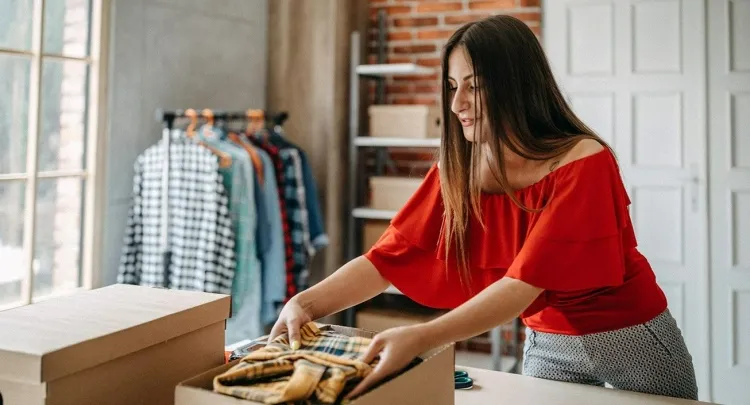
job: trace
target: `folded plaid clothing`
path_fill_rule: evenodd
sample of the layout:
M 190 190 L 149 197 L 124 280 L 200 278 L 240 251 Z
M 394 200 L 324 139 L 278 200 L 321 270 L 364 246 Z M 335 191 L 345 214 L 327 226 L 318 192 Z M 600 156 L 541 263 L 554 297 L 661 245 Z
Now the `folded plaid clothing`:
M 214 391 L 223 394 L 267 404 L 277 404 L 300 401 L 315 400 L 320 403 L 329 404 L 335 403 L 344 390 L 370 373 L 378 360 L 368 364 L 360 360 L 371 342 L 371 338 L 346 336 L 336 332 L 329 326 L 318 327 L 315 323 L 308 323 L 301 328 L 301 344 L 298 350 L 292 350 L 285 335 L 278 337 L 264 347 L 248 354 L 237 364 L 214 379 Z

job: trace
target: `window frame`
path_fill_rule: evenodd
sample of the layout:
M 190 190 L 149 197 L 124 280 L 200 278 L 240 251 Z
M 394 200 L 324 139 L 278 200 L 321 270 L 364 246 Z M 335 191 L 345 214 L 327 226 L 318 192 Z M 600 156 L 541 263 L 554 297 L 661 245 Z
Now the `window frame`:
M 85 289 L 97 288 L 101 285 L 102 241 L 101 235 L 103 215 L 105 150 L 107 127 L 107 78 L 110 10 L 112 0 L 91 0 L 89 28 L 89 56 L 79 57 L 43 52 L 45 6 L 48 0 L 32 0 L 32 18 L 31 47 L 27 50 L 0 48 L 0 55 L 13 55 L 31 57 L 29 81 L 28 124 L 26 143 L 26 170 L 21 173 L 0 174 L 0 184 L 20 181 L 25 184 L 24 196 L 23 239 L 22 245 L 24 274 L 22 279 L 20 300 L 0 307 L 0 310 L 26 305 Z M 63 178 L 84 180 L 85 186 L 82 203 L 81 273 L 79 287 L 38 297 L 33 296 L 37 200 L 37 185 L 39 179 L 59 179 Z M 88 67 L 87 112 L 84 168 L 79 170 L 55 170 L 38 173 L 38 150 L 41 128 L 41 106 L 43 60 L 71 61 L 84 62 Z

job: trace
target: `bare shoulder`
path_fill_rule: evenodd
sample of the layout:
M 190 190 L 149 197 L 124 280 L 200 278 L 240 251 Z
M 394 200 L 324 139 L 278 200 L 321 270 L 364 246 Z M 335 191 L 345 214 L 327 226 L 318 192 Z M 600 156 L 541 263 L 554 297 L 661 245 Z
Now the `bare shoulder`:
M 562 157 L 559 164 L 560 166 L 598 153 L 604 150 L 604 145 L 593 139 L 583 139 L 576 143 L 576 145 Z

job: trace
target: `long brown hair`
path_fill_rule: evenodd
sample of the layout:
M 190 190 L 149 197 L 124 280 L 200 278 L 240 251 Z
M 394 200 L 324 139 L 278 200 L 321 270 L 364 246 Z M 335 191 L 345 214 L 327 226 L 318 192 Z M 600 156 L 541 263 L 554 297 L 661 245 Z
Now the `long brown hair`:
M 470 279 L 468 256 L 469 245 L 467 239 L 470 215 L 475 216 L 483 228 L 480 200 L 482 190 L 479 171 L 482 152 L 480 142 L 486 142 L 490 150 L 491 171 L 502 191 L 516 204 L 524 209 L 533 211 L 538 209 L 523 206 L 515 195 L 506 175 L 503 147 L 526 159 L 544 161 L 563 155 L 583 138 L 594 139 L 608 147 L 604 141 L 599 137 L 576 116 L 565 100 L 555 80 L 541 45 L 529 27 L 515 17 L 498 15 L 464 25 L 454 33 L 443 48 L 442 61 L 442 100 L 443 128 L 439 158 L 441 191 L 445 209 L 443 233 L 447 263 L 454 246 L 462 282 L 467 286 Z M 475 93 L 475 107 L 488 121 L 492 135 L 491 139 L 481 139 L 481 120 L 476 120 L 480 127 L 475 133 L 474 142 L 468 142 L 464 137 L 459 120 L 451 110 L 451 86 L 448 80 L 449 58 L 454 50 L 463 52 L 472 69 L 481 91 Z

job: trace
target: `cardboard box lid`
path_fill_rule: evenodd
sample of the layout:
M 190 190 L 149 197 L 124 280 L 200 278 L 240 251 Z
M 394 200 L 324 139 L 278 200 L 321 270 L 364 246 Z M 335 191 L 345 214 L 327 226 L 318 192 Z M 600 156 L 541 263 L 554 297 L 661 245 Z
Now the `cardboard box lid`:
M 115 359 L 224 320 L 230 315 L 230 297 L 225 295 L 162 289 L 119 284 L 54 299 L 27 306 L 0 312 L 0 379 L 38 383 L 50 381 Z

